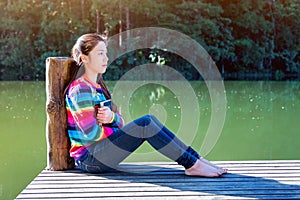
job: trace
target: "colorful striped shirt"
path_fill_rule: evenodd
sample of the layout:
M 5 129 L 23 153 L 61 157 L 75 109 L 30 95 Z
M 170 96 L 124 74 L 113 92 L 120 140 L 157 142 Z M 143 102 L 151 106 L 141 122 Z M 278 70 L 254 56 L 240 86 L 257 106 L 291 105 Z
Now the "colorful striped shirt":
M 66 105 L 68 121 L 68 133 L 71 143 L 70 156 L 77 160 L 87 152 L 87 147 L 95 142 L 106 138 L 112 134 L 117 130 L 123 126 L 123 119 L 119 112 L 113 112 L 113 117 L 110 123 L 108 124 L 99 125 L 97 121 L 96 116 L 95 106 L 101 102 L 106 100 L 101 88 L 100 85 L 96 85 L 91 82 L 87 77 L 83 76 L 70 83 L 72 84 L 69 87 L 65 98 L 66 100 Z

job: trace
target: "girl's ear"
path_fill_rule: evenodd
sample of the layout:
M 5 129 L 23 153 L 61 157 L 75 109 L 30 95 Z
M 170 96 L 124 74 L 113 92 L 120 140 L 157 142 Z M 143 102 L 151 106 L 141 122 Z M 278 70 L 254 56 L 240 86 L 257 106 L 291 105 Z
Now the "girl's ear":
M 88 56 L 84 55 L 81 55 L 80 57 L 82 61 L 84 64 L 88 63 Z

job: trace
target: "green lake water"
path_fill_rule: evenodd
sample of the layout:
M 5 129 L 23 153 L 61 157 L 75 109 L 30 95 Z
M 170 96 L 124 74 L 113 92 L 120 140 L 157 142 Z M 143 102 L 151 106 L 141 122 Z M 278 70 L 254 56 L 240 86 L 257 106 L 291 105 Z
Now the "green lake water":
M 266 160 L 289 159 L 300 159 L 299 151 L 300 137 L 300 82 L 224 82 L 227 100 L 225 121 L 219 138 L 214 139 L 215 144 L 205 157 L 211 160 Z M 45 104 L 46 98 L 44 82 L 0 82 L 0 98 L 1 102 L 0 111 L 1 135 L 0 144 L 0 199 L 14 199 L 46 165 L 46 151 L 45 128 L 46 121 Z M 180 96 L 180 83 L 174 83 L 178 91 L 174 91 L 167 86 L 158 84 L 147 84 L 135 89 L 129 98 L 124 90 L 123 99 L 127 104 L 121 105 L 120 109 L 127 121 L 148 113 L 154 114 L 184 141 L 199 151 L 210 124 L 212 113 L 212 107 L 210 95 L 204 82 L 189 82 L 193 92 L 193 96 Z M 169 161 L 157 153 L 149 145 L 145 144 L 125 161 Z M 115 82 L 108 82 L 109 89 L 114 90 Z M 214 126 L 222 126 L 219 123 Z M 187 111 L 191 113 L 186 115 Z

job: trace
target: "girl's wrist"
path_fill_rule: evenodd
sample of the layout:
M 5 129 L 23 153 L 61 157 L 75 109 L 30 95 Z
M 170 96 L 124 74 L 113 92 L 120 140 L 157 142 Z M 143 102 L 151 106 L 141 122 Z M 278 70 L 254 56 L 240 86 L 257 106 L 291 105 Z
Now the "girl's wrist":
M 115 112 L 111 111 L 111 118 L 109 122 L 109 123 L 113 123 L 115 116 L 114 117 L 114 113 Z

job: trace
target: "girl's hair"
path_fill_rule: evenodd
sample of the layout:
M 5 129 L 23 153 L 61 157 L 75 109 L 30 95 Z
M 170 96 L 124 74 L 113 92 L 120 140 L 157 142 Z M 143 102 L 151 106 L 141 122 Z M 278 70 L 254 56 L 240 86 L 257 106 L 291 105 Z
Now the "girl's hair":
M 81 59 L 81 55 L 85 55 L 88 56 L 89 54 L 95 47 L 99 42 L 103 42 L 106 43 L 106 38 L 96 33 L 89 33 L 83 35 L 78 38 L 74 46 L 73 46 L 71 54 L 72 54 L 72 57 L 78 66 L 77 70 L 71 80 L 70 85 L 73 81 L 84 73 L 83 63 Z M 98 77 L 97 81 L 98 83 L 101 87 L 106 99 L 111 99 L 111 95 L 102 77 L 102 74 L 99 74 Z M 117 107 L 113 104 L 112 109 L 115 113 L 117 111 Z M 69 86 L 65 89 L 67 90 Z

